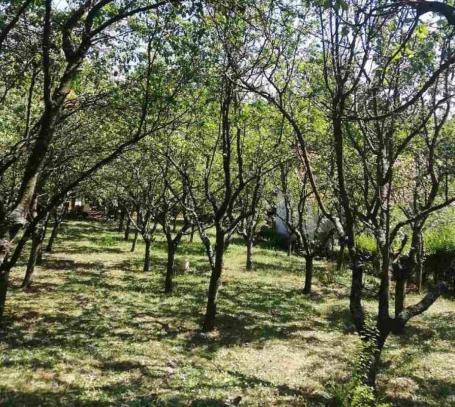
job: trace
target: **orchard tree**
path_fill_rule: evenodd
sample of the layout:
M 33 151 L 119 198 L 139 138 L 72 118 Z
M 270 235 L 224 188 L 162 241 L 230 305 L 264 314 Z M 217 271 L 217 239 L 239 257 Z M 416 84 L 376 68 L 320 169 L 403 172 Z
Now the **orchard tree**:
M 315 257 L 322 257 L 327 251 L 327 246 L 334 233 L 333 225 L 326 219 L 320 211 L 314 199 L 313 193 L 308 184 L 308 180 L 304 168 L 300 168 L 301 164 L 300 161 L 283 164 L 280 169 L 280 184 L 279 197 L 281 198 L 277 203 L 284 205 L 284 215 L 282 218 L 278 211 L 275 216 L 279 216 L 286 225 L 290 235 L 295 237 L 298 249 L 302 253 L 305 260 L 305 282 L 303 290 L 303 294 L 310 294 L 312 289 L 312 282 L 314 271 L 314 261 Z

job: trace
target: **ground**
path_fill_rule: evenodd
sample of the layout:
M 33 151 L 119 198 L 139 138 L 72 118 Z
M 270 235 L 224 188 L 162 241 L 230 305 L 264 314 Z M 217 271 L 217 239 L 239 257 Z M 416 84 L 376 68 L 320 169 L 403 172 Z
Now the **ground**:
M 338 392 L 341 384 L 349 381 L 359 344 L 349 317 L 347 276 L 334 276 L 332 264 L 317 263 L 314 295 L 302 295 L 302 259 L 271 248 L 262 247 L 255 250 L 255 271 L 245 272 L 245 251 L 240 241 L 232 244 L 227 254 L 220 298 L 216 332 L 208 336 L 200 334 L 198 329 L 204 309 L 208 277 L 204 253 L 199 243 L 184 243 L 178 258 L 189 257 L 191 273 L 177 276 L 175 294 L 166 297 L 162 291 L 166 252 L 163 237 L 159 236 L 153 250 L 153 271 L 145 274 L 141 269 L 143 245 L 139 245 L 135 253 L 129 253 L 130 244 L 110 225 L 100 222 L 72 222 L 66 225 L 53 254 L 47 256 L 30 291 L 24 292 L 17 288 L 24 271 L 22 264 L 14 270 L 4 324 L 0 333 L 0 406 L 214 406 L 233 405 L 241 398 L 240 406 L 326 406 L 329 395 Z M 412 321 L 403 336 L 391 338 L 387 343 L 379 380 L 379 391 L 395 406 L 455 406 L 455 301 L 446 298 L 439 300 L 428 312 Z

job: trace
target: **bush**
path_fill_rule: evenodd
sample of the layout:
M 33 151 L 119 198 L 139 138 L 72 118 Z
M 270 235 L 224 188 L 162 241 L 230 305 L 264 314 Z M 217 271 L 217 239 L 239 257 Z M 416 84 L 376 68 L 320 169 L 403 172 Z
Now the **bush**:
M 366 252 L 371 254 L 375 254 L 377 251 L 377 247 L 376 242 L 373 236 L 370 235 L 365 233 L 362 233 L 357 236 L 356 243 L 356 247 L 361 251 Z
M 437 227 L 431 229 L 424 233 L 424 239 L 425 253 L 426 255 L 443 254 L 455 254 L 455 224 L 449 224 L 447 225 L 441 225 Z
M 358 385 L 353 389 L 352 393 L 351 404 L 350 402 L 351 407 L 376 407 L 376 399 L 373 388 L 365 385 Z
M 331 405 L 334 407 L 390 407 L 392 406 L 388 403 L 381 402 L 376 396 L 373 388 L 359 383 L 355 381 L 351 381 L 349 384 L 343 385 L 337 385 L 332 386 L 331 391 L 333 397 Z

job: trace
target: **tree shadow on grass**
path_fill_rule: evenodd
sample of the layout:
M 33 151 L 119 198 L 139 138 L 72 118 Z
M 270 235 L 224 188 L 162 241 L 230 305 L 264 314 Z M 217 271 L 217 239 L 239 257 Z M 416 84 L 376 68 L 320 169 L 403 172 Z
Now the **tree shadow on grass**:
M 431 405 L 428 402 L 415 400 L 414 393 L 421 394 L 426 397 L 431 396 L 431 399 L 437 401 L 439 406 L 453 406 L 455 399 L 455 389 L 453 381 L 440 380 L 427 377 L 423 378 L 414 376 L 412 374 L 408 377 L 419 386 L 416 392 L 413 388 L 412 395 L 410 393 L 408 397 L 402 394 L 400 396 L 400 388 L 398 387 L 394 394 L 387 396 L 386 400 L 390 402 L 395 406 L 404 407 L 422 407 Z
M 120 372 L 138 369 L 143 375 L 154 374 L 136 362 L 125 360 L 106 360 L 98 348 L 114 341 L 127 347 L 133 344 L 160 341 L 165 345 L 175 346 L 177 336 L 189 356 L 195 354 L 210 360 L 220 348 L 248 344 L 261 348 L 269 340 L 290 338 L 304 330 L 324 328 L 313 298 L 305 296 L 298 290 L 267 283 L 261 279 L 249 279 L 229 280 L 224 283 L 219 295 L 219 313 L 216 320 L 218 334 L 213 337 L 202 335 L 193 328 L 199 325 L 205 307 L 208 278 L 204 275 L 192 274 L 181 279 L 177 276 L 175 294 L 167 297 L 162 294 L 162 273 L 150 273 L 134 272 L 122 262 L 108 267 L 99 262 L 66 262 L 60 259 L 49 259 L 47 265 L 52 270 L 70 271 L 65 275 L 65 281 L 57 289 L 75 303 L 62 310 L 57 308 L 47 315 L 39 310 L 28 316 L 17 311 L 6 323 L 6 327 L 0 335 L 7 350 L 27 349 L 51 354 L 47 360 L 27 359 L 26 352 L 13 362 L 17 365 L 27 367 L 39 367 L 41 363 L 50 370 L 59 363 L 59 357 L 55 350 L 63 352 L 77 350 L 78 355 L 96 360 L 103 371 Z M 18 398 L 9 389 L 3 389 L 0 394 L 5 394 L 13 400 L 28 400 L 21 405 L 39 405 L 39 397 L 47 397 L 57 403 L 62 393 L 43 393 L 38 392 L 24 393 Z M 131 392 L 140 387 L 140 383 L 129 382 L 121 384 L 104 386 L 103 391 L 120 402 L 122 390 Z M 235 377 L 246 387 L 254 385 L 277 388 L 275 384 L 239 374 Z M 278 391 L 283 395 L 308 398 L 312 396 L 295 389 L 279 386 Z M 193 405 L 205 405 L 222 405 L 225 401 L 214 399 L 193 399 Z M 343 319 L 344 315 L 333 311 L 333 329 L 338 329 L 340 323 L 337 318 Z M 121 276 L 112 278 L 108 271 L 119 268 L 127 270 Z M 79 389 L 69 389 L 68 400 L 77 400 Z M 154 261 L 157 266 L 165 268 L 165 259 L 160 257 Z M 200 260 L 207 267 L 205 256 L 192 260 L 198 268 Z M 130 405 L 141 405 L 143 399 L 139 398 Z M 85 255 L 91 248 L 79 246 Z M 317 345 L 317 337 L 311 337 L 312 345 Z M 97 289 L 84 292 L 85 286 Z M 80 233 L 86 233 L 86 228 L 80 226 Z M 91 405 L 89 399 L 79 405 Z M 318 297 L 319 303 L 325 299 Z M 176 403 L 180 402 L 177 395 Z M 130 400 L 123 402 L 128 405 Z
M 75 271 L 96 269 L 100 270 L 104 268 L 104 264 L 100 261 L 90 262 L 81 262 L 68 259 L 48 258 L 43 261 L 42 268 L 49 269 L 55 271 Z
M 128 252 L 124 248 L 118 247 L 98 247 L 86 245 L 74 245 L 70 247 L 65 247 L 64 252 L 68 254 L 83 254 L 87 255 L 95 253 L 106 253 L 119 254 Z
M 205 335 L 198 332 L 194 332 L 186 337 L 186 347 L 192 351 L 198 351 L 201 356 L 210 359 L 221 348 L 250 344 L 261 349 L 267 341 L 273 339 L 285 339 L 297 335 L 302 331 L 308 330 L 309 324 L 321 324 L 314 319 L 319 315 L 313 304 L 299 293 L 266 285 L 243 285 L 239 283 L 232 283 L 228 290 L 225 286 L 220 293 L 219 310 L 215 323 L 217 332 L 215 335 Z
M 417 346 L 421 345 L 423 341 L 430 339 L 451 340 L 455 339 L 455 330 L 454 317 L 452 313 L 446 312 L 447 313 L 421 315 L 416 317 L 415 320 L 422 318 L 425 323 L 423 324 L 415 324 L 413 319 L 408 323 L 402 335 L 397 335 L 398 341 L 404 345 L 402 346 Z
M 335 330 L 343 332 L 345 334 L 351 334 L 357 332 L 352 320 L 352 316 L 348 307 L 344 304 L 342 305 L 333 305 L 326 314 L 326 321 L 328 322 L 328 326 L 330 330 Z

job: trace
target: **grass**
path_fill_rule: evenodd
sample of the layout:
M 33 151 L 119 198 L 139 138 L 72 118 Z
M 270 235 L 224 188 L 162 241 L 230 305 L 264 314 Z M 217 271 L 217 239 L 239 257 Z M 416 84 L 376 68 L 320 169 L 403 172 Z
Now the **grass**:
M 349 318 L 347 276 L 333 277 L 330 264 L 317 263 L 314 295 L 302 296 L 302 259 L 268 248 L 257 248 L 255 252 L 255 272 L 244 271 L 245 253 L 240 241 L 229 247 L 220 295 L 216 333 L 202 336 L 198 329 L 204 310 L 209 270 L 200 243 L 184 243 L 181 253 L 190 259 L 191 272 L 175 278 L 176 289 L 172 296 L 165 296 L 162 291 L 166 255 L 163 236 L 159 236 L 153 250 L 153 271 L 148 273 L 141 272 L 143 245 L 139 243 L 135 254 L 129 252 L 130 245 L 107 224 L 75 221 L 66 225 L 53 254 L 46 257 L 28 293 L 17 288 L 24 271 L 22 265 L 14 271 L 0 343 L 0 406 L 225 406 L 241 396 L 241 406 L 322 406 L 327 404 L 328 394 L 334 385 L 349 381 L 358 341 Z M 398 406 L 455 406 L 455 302 L 442 298 L 427 313 L 411 322 L 405 335 L 393 338 L 387 343 L 378 388 L 392 404 Z

